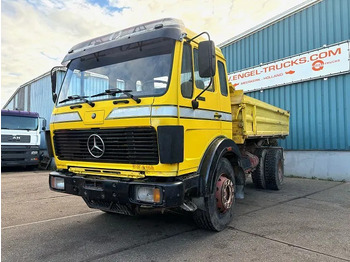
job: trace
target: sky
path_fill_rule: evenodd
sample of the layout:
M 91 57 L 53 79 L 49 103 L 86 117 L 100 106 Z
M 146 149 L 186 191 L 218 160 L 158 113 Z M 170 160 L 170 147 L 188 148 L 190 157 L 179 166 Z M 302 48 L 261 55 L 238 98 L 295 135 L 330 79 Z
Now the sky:
M 117 31 L 121 29 L 149 21 L 167 17 L 171 17 L 181 19 L 187 27 L 196 32 L 208 31 L 215 43 L 219 44 L 305 1 L 306 0 L 1 0 L 1 105 L 2 107 L 19 86 L 51 70 L 53 66 L 59 65 L 69 49 L 76 44 L 91 38 Z

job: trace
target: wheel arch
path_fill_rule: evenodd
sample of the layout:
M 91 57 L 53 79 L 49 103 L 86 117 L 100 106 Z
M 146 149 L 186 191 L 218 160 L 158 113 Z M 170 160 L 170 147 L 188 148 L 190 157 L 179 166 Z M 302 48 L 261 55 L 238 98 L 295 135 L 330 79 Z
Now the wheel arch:
M 230 162 L 235 172 L 235 167 L 240 168 L 240 162 L 241 154 L 239 149 L 236 143 L 232 140 L 222 136 L 221 136 L 214 139 L 205 151 L 198 169 L 198 174 L 200 175 L 199 190 L 199 196 L 207 196 L 212 193 L 215 172 L 218 166 L 219 160 L 223 157 L 227 158 Z M 236 171 L 235 176 L 236 178 Z

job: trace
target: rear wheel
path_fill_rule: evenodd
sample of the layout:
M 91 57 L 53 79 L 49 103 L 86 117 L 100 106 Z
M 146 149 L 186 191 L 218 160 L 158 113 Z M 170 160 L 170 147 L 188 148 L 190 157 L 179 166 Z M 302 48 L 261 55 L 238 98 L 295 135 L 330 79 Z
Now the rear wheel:
M 283 182 L 284 176 L 284 166 L 283 153 L 281 149 L 269 149 L 267 152 L 265 159 L 265 177 L 266 187 L 267 189 L 276 190 L 280 190 Z
M 252 174 L 252 179 L 255 186 L 260 189 L 266 189 L 265 176 L 265 159 L 267 151 L 266 149 L 261 148 L 256 150 L 255 154 L 259 159 L 259 163 L 255 170 Z
M 215 181 L 213 191 L 205 200 L 205 210 L 201 210 L 197 209 L 193 214 L 195 222 L 199 227 L 215 231 L 220 231 L 224 229 L 232 220 L 233 216 L 233 208 L 235 200 L 235 183 L 234 172 L 232 167 L 230 163 L 226 158 L 222 158 L 219 163 L 215 176 Z

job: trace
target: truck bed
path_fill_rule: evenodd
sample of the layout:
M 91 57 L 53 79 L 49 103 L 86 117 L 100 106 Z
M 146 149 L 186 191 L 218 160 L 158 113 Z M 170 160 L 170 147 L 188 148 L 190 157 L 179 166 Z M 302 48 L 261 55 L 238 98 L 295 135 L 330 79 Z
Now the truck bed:
M 237 144 L 243 144 L 246 139 L 263 138 L 283 138 L 289 135 L 289 117 L 290 115 L 288 111 L 284 110 L 248 96 L 244 95 L 243 90 L 233 90 L 230 92 L 231 98 L 232 119 L 233 119 L 232 125 L 233 139 Z

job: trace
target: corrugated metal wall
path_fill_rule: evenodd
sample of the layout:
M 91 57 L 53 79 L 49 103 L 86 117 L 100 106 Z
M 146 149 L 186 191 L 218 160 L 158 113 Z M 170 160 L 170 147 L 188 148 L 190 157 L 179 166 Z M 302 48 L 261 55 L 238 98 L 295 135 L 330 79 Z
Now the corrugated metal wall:
M 270 89 L 248 93 L 250 96 L 285 109 L 291 111 L 290 122 L 290 133 L 289 137 L 280 143 L 284 148 L 292 150 L 350 150 L 350 74 L 328 78 L 328 80 L 319 79 L 319 80 L 307 82 Z
M 232 72 L 257 65 L 304 52 L 310 50 L 349 39 L 350 33 L 350 0 L 324 0 L 312 6 L 282 20 L 266 28 L 223 48 L 222 51 L 227 60 L 227 66 L 228 72 Z
M 286 149 L 295 150 L 350 150 L 350 74 L 338 76 L 330 77 L 326 81 L 322 79 L 290 85 L 254 92 L 246 93 L 251 96 L 290 111 L 291 115 L 290 124 L 290 137 L 280 142 Z M 350 39 L 350 0 L 323 0 L 270 26 L 229 45 L 221 48 L 227 60 L 228 72 L 232 72 L 272 61 L 321 47 Z
M 5 109 L 29 111 L 29 105 L 27 101 L 29 96 L 28 93 L 29 87 L 27 86 L 22 86 L 22 87 L 18 89 L 13 97 L 5 108 Z
M 34 82 L 30 84 L 30 91 L 31 89 L 30 96 L 30 111 L 37 112 L 39 113 L 39 115 L 47 120 L 47 128 L 49 128 L 49 124 L 52 110 L 54 105 L 52 99 L 51 100 L 52 95 L 51 88 L 51 81 L 50 76 L 45 76 L 45 77 Z M 46 144 L 44 134 L 41 134 L 41 142 L 40 144 L 41 148 L 46 148 Z

